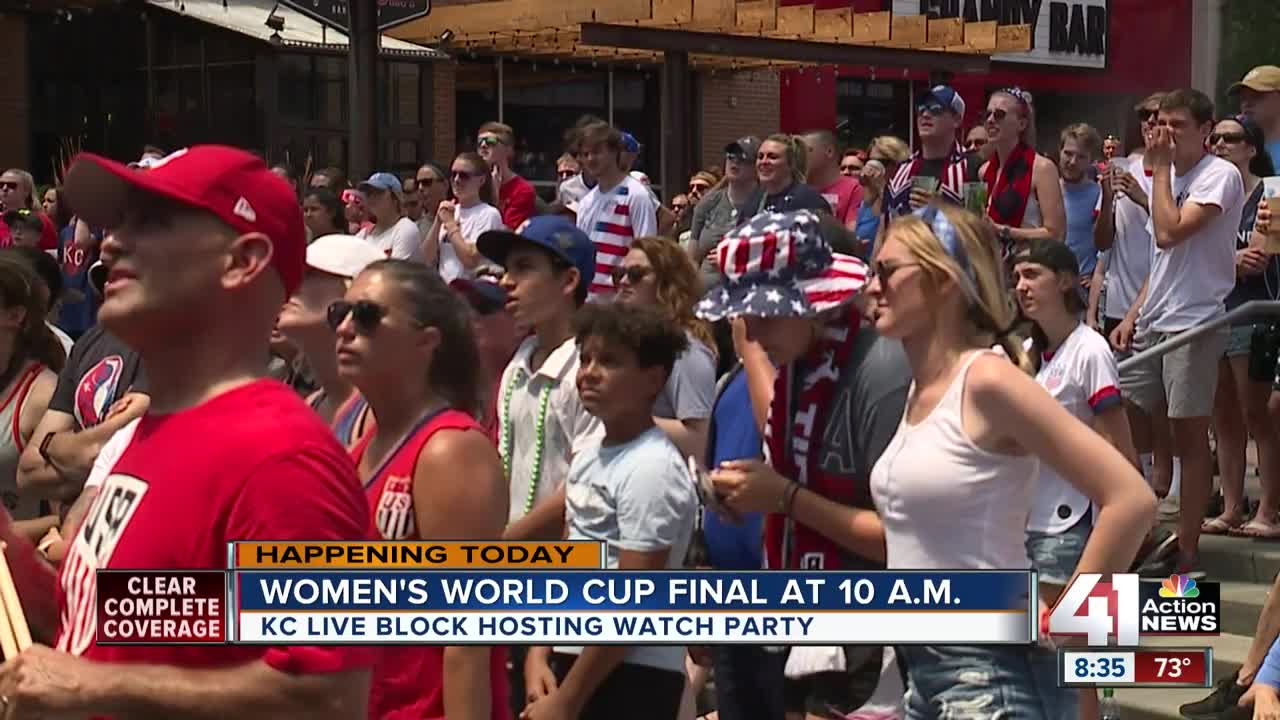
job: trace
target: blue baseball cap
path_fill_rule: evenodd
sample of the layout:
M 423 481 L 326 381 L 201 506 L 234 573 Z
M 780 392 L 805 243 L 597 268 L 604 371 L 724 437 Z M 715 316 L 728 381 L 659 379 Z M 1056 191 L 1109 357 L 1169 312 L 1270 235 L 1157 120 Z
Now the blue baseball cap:
M 633 135 L 628 132 L 622 131 L 621 134 L 623 150 L 629 153 L 636 154 L 640 152 L 641 146 L 637 139 Z
M 385 172 L 375 172 L 368 179 L 358 184 L 358 190 L 366 193 L 371 189 L 394 192 L 397 195 L 403 195 L 403 190 L 402 185 L 399 179 L 393 174 Z
M 921 96 L 917 104 L 918 107 L 926 105 L 932 100 L 938 103 L 961 118 L 965 115 L 966 106 L 962 97 L 952 87 L 945 85 L 937 85 Z
M 560 215 L 540 215 L 527 220 L 515 233 L 509 230 L 492 230 L 484 232 L 478 237 L 476 245 L 481 254 L 491 261 L 505 266 L 508 253 L 515 243 L 529 243 L 542 248 L 576 268 L 580 274 L 580 282 L 589 287 L 595 277 L 596 259 L 596 249 L 590 238 L 572 222 Z

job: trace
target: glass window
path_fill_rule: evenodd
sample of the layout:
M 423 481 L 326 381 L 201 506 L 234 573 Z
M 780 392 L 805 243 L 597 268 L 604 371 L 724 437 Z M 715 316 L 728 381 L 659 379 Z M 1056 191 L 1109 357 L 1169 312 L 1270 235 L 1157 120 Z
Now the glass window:
M 210 105 L 210 142 L 253 148 L 256 144 L 257 113 L 251 110 L 255 106 L 254 65 L 226 65 L 209 67 Z
M 384 122 L 386 127 L 420 127 L 422 123 L 420 66 L 414 63 L 394 62 L 382 63 L 380 75 L 380 103 L 384 113 Z
M 890 134 L 909 142 L 914 109 L 907 82 L 871 81 L 860 78 L 841 78 L 837 84 L 837 134 L 842 146 L 864 148 L 877 136 Z
M 337 127 L 345 126 L 347 117 L 347 57 L 317 56 L 315 62 L 318 115 L 317 119 L 323 124 Z
M 311 57 L 304 55 L 287 53 L 278 55 L 278 103 L 280 113 L 283 118 L 297 120 L 310 120 L 314 115 L 312 108 Z

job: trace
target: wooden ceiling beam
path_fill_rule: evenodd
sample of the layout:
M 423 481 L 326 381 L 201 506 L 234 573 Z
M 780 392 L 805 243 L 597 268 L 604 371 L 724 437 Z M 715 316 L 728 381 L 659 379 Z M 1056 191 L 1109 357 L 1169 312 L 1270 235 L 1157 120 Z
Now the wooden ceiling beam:
M 736 18 L 735 29 L 740 32 L 750 33 L 769 32 L 775 30 L 777 26 L 779 9 L 776 0 L 741 0 L 736 6 Z

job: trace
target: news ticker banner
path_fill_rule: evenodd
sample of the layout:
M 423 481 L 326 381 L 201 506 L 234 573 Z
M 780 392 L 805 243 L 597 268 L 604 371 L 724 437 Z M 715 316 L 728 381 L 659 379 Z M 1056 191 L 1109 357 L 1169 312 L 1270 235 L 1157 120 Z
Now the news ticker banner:
M 600 571 L 603 552 L 597 543 L 237 543 L 230 548 L 228 570 L 155 571 L 99 570 L 97 639 L 100 644 L 163 644 L 239 643 L 248 644 L 751 644 L 1028 644 L 1037 638 L 1035 576 L 1027 571 L 835 572 Z
M 1189 687 L 1212 687 L 1212 648 L 1118 648 L 1103 650 L 1083 650 L 1062 649 L 1058 653 L 1059 679 L 1061 686 L 1096 687 L 1161 687 L 1166 688 Z

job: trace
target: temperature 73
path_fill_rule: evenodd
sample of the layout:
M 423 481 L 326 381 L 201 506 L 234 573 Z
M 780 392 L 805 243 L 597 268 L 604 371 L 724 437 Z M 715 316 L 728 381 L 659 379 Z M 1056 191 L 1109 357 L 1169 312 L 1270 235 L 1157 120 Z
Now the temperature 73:
M 1157 677 L 1166 677 L 1172 679 L 1180 678 L 1183 673 L 1183 668 L 1191 666 L 1191 659 L 1186 657 L 1158 657 L 1153 659 L 1156 665 L 1156 671 Z

